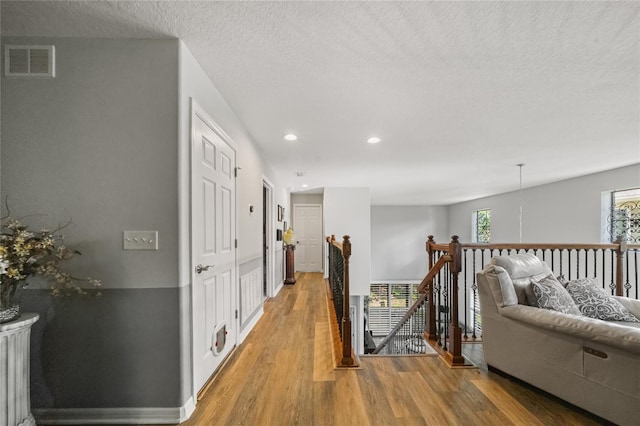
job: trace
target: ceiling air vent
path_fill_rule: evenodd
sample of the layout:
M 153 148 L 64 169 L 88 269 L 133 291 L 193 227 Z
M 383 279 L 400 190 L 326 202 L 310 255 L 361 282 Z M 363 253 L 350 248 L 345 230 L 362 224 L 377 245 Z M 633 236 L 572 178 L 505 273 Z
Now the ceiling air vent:
M 51 45 L 33 45 L 29 46 L 21 45 L 5 45 L 5 76 L 20 77 L 55 77 L 55 46 Z

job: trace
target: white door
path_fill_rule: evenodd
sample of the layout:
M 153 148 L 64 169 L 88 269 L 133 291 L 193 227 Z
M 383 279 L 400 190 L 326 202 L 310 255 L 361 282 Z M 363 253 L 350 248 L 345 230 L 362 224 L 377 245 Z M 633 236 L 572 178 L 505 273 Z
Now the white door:
M 194 102 L 192 117 L 192 268 L 192 293 L 194 376 L 194 392 L 200 390 L 237 342 L 237 328 L 236 312 L 237 306 L 235 226 L 235 152 L 229 139 Z
M 310 204 L 299 204 L 294 206 L 294 231 L 298 242 L 295 254 L 295 270 L 302 272 L 322 272 L 322 266 L 323 240 L 322 215 L 322 206 Z

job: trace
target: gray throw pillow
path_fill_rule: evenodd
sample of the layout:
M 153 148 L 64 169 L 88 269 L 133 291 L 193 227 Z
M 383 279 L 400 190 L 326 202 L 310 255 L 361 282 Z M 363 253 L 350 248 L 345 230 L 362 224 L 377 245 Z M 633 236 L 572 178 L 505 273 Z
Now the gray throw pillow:
M 581 313 L 571 296 L 563 286 L 551 275 L 539 281 L 532 281 L 531 285 L 539 307 L 552 310 L 563 313 L 581 316 Z
M 614 298 L 606 293 L 603 289 L 599 287 L 597 281 L 591 278 L 581 278 L 583 279 L 572 280 L 568 283 L 566 288 L 583 315 L 591 318 L 614 321 L 635 322 L 640 322 L 630 311 Z

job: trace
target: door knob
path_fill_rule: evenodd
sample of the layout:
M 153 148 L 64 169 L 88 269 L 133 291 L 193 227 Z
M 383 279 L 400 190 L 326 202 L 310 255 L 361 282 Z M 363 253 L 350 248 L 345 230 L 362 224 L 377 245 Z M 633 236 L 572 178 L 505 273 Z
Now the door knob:
M 209 265 L 203 266 L 202 264 L 198 264 L 195 269 L 197 274 L 201 274 L 204 271 L 208 271 L 210 267 L 214 267 L 216 265 Z

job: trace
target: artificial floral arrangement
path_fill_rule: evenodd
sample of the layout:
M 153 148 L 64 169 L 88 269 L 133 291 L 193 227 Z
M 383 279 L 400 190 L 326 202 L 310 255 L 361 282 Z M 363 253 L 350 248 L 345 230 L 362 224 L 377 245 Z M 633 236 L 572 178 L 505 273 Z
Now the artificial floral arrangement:
M 57 297 L 75 294 L 87 294 L 86 283 L 96 289 L 95 295 L 100 295 L 99 289 L 102 281 L 90 277 L 84 278 L 75 277 L 62 270 L 60 264 L 81 253 L 66 246 L 61 231 L 68 226 L 71 222 L 57 227 L 54 231 L 43 230 L 36 232 L 30 231 L 27 226 L 23 224 L 21 220 L 6 216 L 1 219 L 0 244 L 0 322 L 5 322 L 15 318 L 19 315 L 19 307 L 12 304 L 14 297 L 18 291 L 28 285 L 26 280 L 30 277 L 37 275 L 44 277 L 49 282 L 52 295 Z

